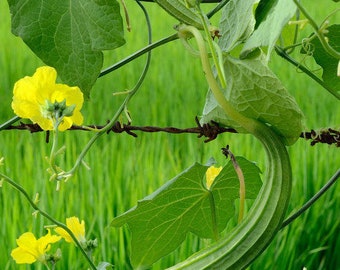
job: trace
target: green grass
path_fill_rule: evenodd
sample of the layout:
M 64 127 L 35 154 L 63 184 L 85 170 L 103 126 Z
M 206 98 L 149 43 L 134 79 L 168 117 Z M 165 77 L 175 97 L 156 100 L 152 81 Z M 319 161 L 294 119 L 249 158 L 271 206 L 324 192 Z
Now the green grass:
M 193 134 L 187 135 L 152 134 L 138 133 L 138 139 L 124 134 L 102 135 L 85 158 L 92 170 L 81 167 L 76 176 L 63 185 L 61 191 L 56 192 L 54 183 L 48 182 L 47 165 L 44 157 L 48 155 L 51 145 L 45 143 L 45 134 L 31 134 L 25 131 L 3 131 L 0 135 L 0 156 L 5 156 L 5 165 L 1 170 L 23 186 L 33 198 L 38 191 L 40 195 L 39 206 L 61 221 L 68 217 L 75 215 L 85 220 L 88 238 L 98 238 L 100 245 L 95 254 L 97 261 L 107 260 L 116 265 L 115 269 L 130 269 L 128 260 L 130 234 L 127 228 L 117 229 L 109 227 L 110 221 L 117 215 L 134 206 L 137 202 L 196 161 L 203 163 L 212 156 L 221 164 L 226 163 L 219 149 L 229 143 L 234 153 L 259 162 L 259 166 L 264 170 L 263 155 L 260 145 L 250 136 L 226 134 L 207 144 Z M 194 117 L 201 114 L 207 86 L 198 60 L 187 53 L 179 42 L 175 41 L 153 51 L 150 71 L 142 87 L 128 106 L 134 125 L 147 125 L 187 127 L 195 125 Z M 250 269 L 301 269 L 305 266 L 309 269 L 335 269 L 340 263 L 340 258 L 333 253 L 340 248 L 340 222 L 338 216 L 340 209 L 340 186 L 336 185 L 306 213 L 279 233 L 269 248 L 258 259 Z M 317 191 L 339 167 L 340 159 L 337 148 L 324 145 L 311 146 L 302 139 L 289 149 L 291 157 L 294 177 L 292 198 L 289 208 L 290 213 L 295 211 Z M 338 101 L 316 84 L 277 57 L 273 57 L 271 65 L 296 99 L 306 116 L 306 128 L 339 127 L 340 119 L 340 109 Z M 33 210 L 23 196 L 5 183 L 0 190 L 1 239 L 0 252 L 0 269 L 43 269 L 38 263 L 28 266 L 17 266 L 11 258 L 9 253 L 16 246 L 15 239 L 24 232 L 31 231 L 38 235 L 43 235 L 43 225 L 50 225 L 49 221 L 40 216 L 32 217 Z M 0 8 L 2 15 L 0 21 L 0 68 L 1 72 L 0 89 L 1 104 L 0 109 L 0 123 L 13 116 L 10 106 L 13 84 L 21 77 L 32 74 L 42 63 L 19 39 L 11 35 L 7 2 L 1 1 Z M 145 60 L 142 56 L 136 63 L 130 64 L 103 78 L 98 79 L 90 99 L 84 106 L 83 112 L 86 124 L 102 124 L 112 117 L 123 98 L 112 93 L 132 88 L 142 69 Z M 146 44 L 146 27 L 141 23 L 142 12 L 130 7 L 132 26 L 132 32 L 126 34 L 128 42 L 126 46 L 112 53 L 105 53 L 105 66 L 112 64 Z M 62 168 L 69 169 L 92 133 L 74 131 L 62 133 L 61 143 L 67 145 L 65 156 L 58 161 Z M 205 243 L 190 235 L 183 245 L 176 251 L 154 265 L 154 269 L 163 269 L 183 259 Z M 169 19 L 151 4 L 146 4 L 150 10 L 156 40 L 172 32 L 171 27 L 176 21 Z M 77 249 L 70 245 L 62 244 L 63 258 L 58 269 L 86 269 L 87 265 Z M 309 8 L 315 13 L 321 9 L 314 4 Z M 324 4 L 324 13 L 328 10 Z

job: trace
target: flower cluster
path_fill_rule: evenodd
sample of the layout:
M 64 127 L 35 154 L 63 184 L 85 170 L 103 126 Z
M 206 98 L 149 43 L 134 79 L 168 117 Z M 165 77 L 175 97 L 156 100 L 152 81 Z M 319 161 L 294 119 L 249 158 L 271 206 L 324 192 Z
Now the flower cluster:
M 14 86 L 13 95 L 12 108 L 18 117 L 30 119 L 33 123 L 37 123 L 43 130 L 52 130 L 58 128 L 61 132 L 71 127 L 73 123 L 77 125 L 81 125 L 83 121 L 83 117 L 80 112 L 83 102 L 83 95 L 78 87 L 71 87 L 67 85 L 56 83 L 57 73 L 55 69 L 49 66 L 45 66 L 37 69 L 32 77 L 27 76 L 17 81 Z
M 11 255 L 17 264 L 31 264 L 37 261 L 41 262 L 46 264 L 50 262 L 54 264 L 54 263 L 61 258 L 61 253 L 59 248 L 56 253 L 52 255 L 47 253 L 51 250 L 51 244 L 53 244 L 64 238 L 66 242 L 75 243 L 75 242 L 69 233 L 65 229 L 58 227 L 53 230 L 59 235 L 52 235 L 49 228 L 47 234 L 37 239 L 32 232 L 27 232 L 23 234 L 16 240 L 18 247 L 12 250 Z M 83 219 L 80 223 L 78 217 L 71 217 L 66 219 L 66 226 L 72 233 L 81 246 L 85 251 L 90 252 L 96 247 L 96 240 L 91 240 L 87 241 L 85 235 L 85 223 Z

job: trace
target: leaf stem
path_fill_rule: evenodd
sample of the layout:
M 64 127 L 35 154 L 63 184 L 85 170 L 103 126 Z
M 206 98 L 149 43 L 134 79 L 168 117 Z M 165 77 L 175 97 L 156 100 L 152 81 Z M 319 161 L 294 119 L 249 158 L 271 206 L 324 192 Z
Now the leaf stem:
M 56 154 L 58 146 L 58 137 L 59 133 L 58 128 L 59 124 L 55 122 L 54 126 L 53 135 L 53 139 L 51 151 L 49 161 L 50 169 L 52 174 L 51 179 L 52 180 L 57 178 L 58 172 L 57 167 L 55 163 Z M 59 184 L 57 184 L 57 189 L 58 191 Z
M 92 269 L 97 269 L 90 257 L 88 257 L 86 252 L 71 230 L 64 224 L 58 221 L 52 217 L 46 212 L 40 209 L 37 205 L 30 197 L 24 188 L 18 184 L 6 175 L 2 173 L 0 173 L 0 175 L 4 181 L 8 183 L 14 188 L 20 192 L 26 199 L 32 207 L 33 209 L 37 211 L 43 216 L 49 220 L 56 225 L 64 229 L 72 238 L 75 243 L 80 249 L 82 253 L 88 262 Z
M 214 46 L 210 31 L 209 31 L 206 20 L 204 17 L 202 10 L 201 10 L 199 5 L 197 5 L 198 15 L 199 15 L 202 22 L 205 34 L 206 35 L 209 48 L 212 55 L 213 61 L 217 72 L 217 76 L 219 79 L 222 89 L 226 88 L 226 82 L 223 70 L 223 66 L 221 66 L 221 58 L 218 58 L 217 53 L 216 55 L 216 50 L 220 50 L 219 46 Z M 222 53 L 219 53 L 219 57 L 221 57 Z

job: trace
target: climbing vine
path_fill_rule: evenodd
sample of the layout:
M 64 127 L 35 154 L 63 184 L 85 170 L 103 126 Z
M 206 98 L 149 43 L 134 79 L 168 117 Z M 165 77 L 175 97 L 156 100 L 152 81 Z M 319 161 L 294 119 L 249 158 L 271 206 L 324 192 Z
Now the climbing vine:
M 195 0 L 155 0 L 153 4 L 178 20 L 172 35 L 153 42 L 150 20 L 147 9 L 141 0 L 133 2 L 143 11 L 148 29 L 148 45 L 109 67 L 103 68 L 103 51 L 124 47 L 124 18 L 129 26 L 129 10 L 124 1 L 66 1 L 8 0 L 13 34 L 19 37 L 46 65 L 16 82 L 13 88 L 13 100 L 11 104 L 15 116 L 0 125 L 0 130 L 23 130 L 46 133 L 46 142 L 52 142 L 47 168 L 39 168 L 48 172 L 47 185 L 55 184 L 57 192 L 63 192 L 61 187 L 81 169 L 88 151 L 95 151 L 97 142 L 103 134 L 125 133 L 137 138 L 136 131 L 143 132 L 194 133 L 210 142 L 225 132 L 251 134 L 261 142 L 267 154 L 267 167 L 262 182 L 260 168 L 242 156 L 234 156 L 228 146 L 221 150 L 230 161 L 223 167 L 216 167 L 213 159 L 202 165 L 196 162 L 148 196 L 138 202 L 137 206 L 115 217 L 110 225 L 117 228 L 127 224 L 132 232 L 130 258 L 132 266 L 137 269 L 149 268 L 158 260 L 175 250 L 191 232 L 204 239 L 212 239 L 209 246 L 181 262 L 174 262 L 173 269 L 245 269 L 265 250 L 280 229 L 288 225 L 319 198 L 339 178 L 339 170 L 315 197 L 289 218 L 285 219 L 293 182 L 288 147 L 293 147 L 297 140 L 309 140 L 311 145 L 325 143 L 336 147 L 340 147 L 340 131 L 334 127 L 306 130 L 303 123 L 304 114 L 293 97 L 268 65 L 272 55 L 276 54 L 317 83 L 335 99 L 340 99 L 340 24 L 329 24 L 329 18 L 336 15 L 340 9 L 331 10 L 319 25 L 308 11 L 308 4 L 297 0 L 250 1 L 246 0 L 201 1 Z M 153 49 L 180 39 L 179 50 L 186 50 L 201 67 L 209 89 L 201 116 L 193 119 L 194 127 L 186 128 L 143 126 L 134 126 L 128 109 L 148 74 Z M 8 184 L 21 193 L 33 209 L 52 223 L 46 235 L 36 236 L 29 231 L 18 236 L 17 247 L 12 247 L 11 256 L 17 264 L 31 264 L 37 261 L 45 265 L 47 269 L 58 269 L 58 261 L 63 259 L 61 249 L 50 252 L 51 245 L 63 240 L 78 247 L 91 269 L 104 269 L 113 266 L 113 262 L 97 261 L 92 253 L 98 245 L 97 239 L 86 239 L 84 218 L 70 217 L 63 224 L 38 206 L 39 197 L 34 198 L 7 173 L 0 172 L 1 185 Z M 146 61 L 141 74 L 133 89 L 121 92 L 125 99 L 107 123 L 88 123 L 81 113 L 98 78 L 115 71 L 145 54 Z M 68 148 L 60 145 L 60 137 L 71 130 L 80 130 L 93 134 L 86 145 L 81 149 L 71 168 L 63 168 L 60 164 Z M 321 77 L 303 63 L 306 57 L 313 58 L 322 71 Z M 238 220 L 234 228 L 226 233 L 224 228 L 236 213 Z M 299 29 L 310 26 L 310 35 L 297 41 Z M 216 3 L 212 11 L 206 11 L 205 3 Z M 299 50 L 301 59 L 294 59 L 292 55 L 293 50 Z M 218 16 L 219 24 L 214 26 L 210 20 Z M 202 96 L 206 89 L 196 89 Z M 121 120 L 122 114 L 127 120 L 124 124 Z M 1 157 L 1 166 L 7 159 Z

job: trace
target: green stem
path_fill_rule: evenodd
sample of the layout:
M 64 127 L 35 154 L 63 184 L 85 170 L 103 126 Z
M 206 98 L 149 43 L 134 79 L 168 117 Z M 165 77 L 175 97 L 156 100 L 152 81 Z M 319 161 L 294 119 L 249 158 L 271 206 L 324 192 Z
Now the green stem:
M 82 253 L 88 262 L 92 269 L 96 270 L 96 267 L 92 261 L 91 258 L 88 257 L 86 252 L 81 245 L 71 230 L 64 224 L 58 221 L 52 217 L 46 212 L 40 209 L 34 202 L 30 197 L 24 188 L 7 176 L 1 173 L 0 172 L 0 176 L 8 183 L 22 194 L 27 200 L 34 210 L 38 211 L 40 214 L 49 220 L 54 224 L 64 229 L 72 238 L 75 243 L 80 249 Z
M 214 96 L 218 103 L 229 117 L 230 117 L 235 121 L 239 123 L 247 130 L 252 134 L 254 130 L 254 124 L 255 120 L 247 118 L 241 114 L 235 109 L 233 107 L 230 103 L 225 97 L 218 84 L 211 69 L 208 57 L 208 53 L 206 49 L 204 40 L 199 30 L 192 26 L 183 25 L 179 27 L 179 34 L 184 37 L 190 35 L 194 36 L 198 46 L 200 54 L 203 69 L 205 76 L 210 88 L 214 95 Z
M 58 144 L 59 138 L 58 140 L 59 135 L 59 131 L 58 129 L 60 124 L 62 123 L 63 117 L 59 117 L 59 113 L 57 111 L 55 117 L 55 118 L 52 119 L 53 125 L 53 140 L 52 145 L 49 162 L 50 168 L 49 167 L 51 174 L 50 181 L 54 180 L 58 180 L 58 168 L 56 164 L 56 156 L 61 152 L 58 148 Z M 57 182 L 56 190 L 59 191 L 60 187 L 60 182 L 58 181 Z
M 55 163 L 55 159 L 56 155 L 55 152 L 57 151 L 58 143 L 58 136 L 59 132 L 58 130 L 54 130 L 53 133 L 53 140 L 52 145 L 49 162 L 50 167 L 52 175 L 51 180 L 55 179 L 57 177 L 58 173 L 57 167 Z
M 290 216 L 285 220 L 283 222 L 281 226 L 281 230 L 292 222 L 302 214 L 314 204 L 331 186 L 335 184 L 338 179 L 340 178 L 340 168 L 323 187 L 309 200 L 296 212 Z
M 303 45 L 303 43 L 301 42 L 297 43 L 295 43 L 291 45 L 287 46 L 286 46 L 283 48 L 279 46 L 275 46 L 282 49 L 285 53 L 289 55 L 295 48 Z
M 49 270 L 51 270 L 47 263 L 45 261 L 44 263 L 45 267 Z M 54 267 L 51 269 L 54 270 Z
M 218 5 L 210 11 L 207 14 L 207 18 L 211 18 L 213 16 L 219 11 L 229 2 L 231 1 L 229 0 L 224 0 L 220 1 Z
M 293 41 L 292 42 L 294 45 L 287 47 L 289 46 L 287 46 L 286 52 L 289 54 L 290 54 L 294 51 L 295 47 L 296 46 L 294 46 L 297 42 L 298 35 L 299 31 L 298 32 L 299 28 L 299 24 L 298 23 L 295 25 Z M 295 17 L 295 20 L 298 21 L 300 20 L 300 13 L 299 9 L 297 9 Z
M 148 53 L 152 50 L 158 47 L 170 42 L 178 39 L 178 35 L 177 33 L 150 44 L 143 48 L 137 51 L 131 55 L 125 58 L 111 66 L 103 70 L 98 77 L 98 78 L 103 76 L 113 71 L 118 69 L 123 66 L 146 53 Z
M 197 10 L 198 8 L 198 13 L 201 19 L 206 37 L 207 37 L 208 47 L 209 45 L 210 52 L 212 55 L 213 60 L 217 73 L 217 75 L 220 81 L 222 89 L 226 88 L 226 83 L 224 73 L 222 70 L 223 68 L 224 67 L 220 65 L 221 62 L 216 54 L 216 45 L 215 47 L 211 38 L 210 39 L 211 34 L 208 28 L 207 23 L 205 19 L 202 11 L 198 5 Z M 221 57 L 221 53 L 219 56 Z

